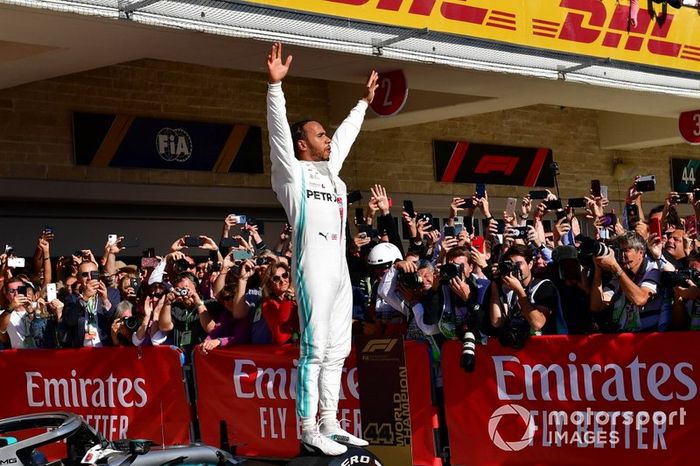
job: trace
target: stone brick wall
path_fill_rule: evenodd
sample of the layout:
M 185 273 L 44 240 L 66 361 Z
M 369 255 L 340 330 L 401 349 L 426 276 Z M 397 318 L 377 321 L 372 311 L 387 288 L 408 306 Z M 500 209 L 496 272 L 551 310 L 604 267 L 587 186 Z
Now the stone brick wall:
M 269 187 L 269 161 L 265 161 L 266 173 L 262 175 L 220 174 L 197 172 L 81 167 L 73 165 L 71 115 L 75 111 L 133 114 L 138 116 L 243 123 L 265 127 L 265 75 L 153 60 L 140 60 L 34 83 L 0 91 L 0 178 L 107 181 L 128 183 L 206 186 Z M 663 193 L 670 188 L 670 158 L 697 155 L 697 148 L 681 145 L 631 152 L 599 150 L 596 112 L 542 105 L 383 131 L 361 133 L 342 174 L 350 188 L 367 190 L 375 182 L 385 185 L 390 192 L 467 195 L 474 186 L 434 182 L 431 140 L 441 139 L 552 148 L 561 170 L 560 183 L 563 197 L 584 195 L 592 177 L 609 186 L 611 199 L 623 197 L 628 180 L 614 181 L 612 160 L 616 157 L 633 167 L 632 172 L 656 174 L 660 193 L 647 195 L 649 201 L 660 201 Z M 311 116 L 323 122 L 328 122 L 327 87 L 324 82 L 290 77 L 285 82 L 289 118 L 293 121 Z M 528 189 L 493 186 L 488 191 L 495 197 L 526 193 Z M 267 155 L 267 134 L 263 131 L 264 149 Z

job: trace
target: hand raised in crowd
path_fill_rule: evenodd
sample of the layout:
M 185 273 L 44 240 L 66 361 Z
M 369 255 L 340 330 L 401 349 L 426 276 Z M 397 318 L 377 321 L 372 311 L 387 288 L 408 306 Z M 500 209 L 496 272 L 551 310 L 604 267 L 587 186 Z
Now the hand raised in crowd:
M 100 297 L 104 303 L 109 302 L 108 291 L 106 285 L 101 281 L 97 280 L 97 288 L 96 290 Z M 133 292 L 135 295 L 135 290 Z
M 39 238 L 37 247 L 41 252 L 42 253 L 42 257 L 46 258 L 50 257 L 50 244 L 48 240 L 46 240 L 43 236 Z
M 285 242 L 289 240 L 290 240 L 292 232 L 292 227 L 288 224 L 286 224 L 284 228 L 281 231 L 279 237 L 280 242 Z
M 366 216 L 363 223 L 371 224 L 372 219 L 376 216 L 376 214 L 380 209 L 378 203 L 378 199 L 373 196 L 369 199 L 367 207 Z
M 537 205 L 537 206 L 534 213 L 533 214 L 533 219 L 536 220 L 540 220 L 543 218 L 547 211 L 547 209 L 546 205 L 542 202 Z
M 252 225 L 246 224 L 243 226 L 243 230 L 249 231 L 250 233 L 251 238 L 253 238 L 255 244 L 258 244 L 262 242 L 262 239 L 259 233 L 257 225 Z
M 662 256 L 663 245 L 661 240 L 656 233 L 650 233 L 646 239 L 648 252 L 650 256 L 651 256 L 653 260 L 659 260 Z
M 370 187 L 372 198 L 376 200 L 376 204 L 378 208 L 382 213 L 382 215 L 386 215 L 390 213 L 389 200 L 385 188 L 378 184 L 375 184 L 374 187 Z
M 116 241 L 107 241 L 105 245 L 104 250 L 106 254 L 113 254 L 115 255 L 126 248 L 123 245 L 124 236 L 119 236 Z
M 626 194 L 625 203 L 628 204 L 636 203 L 638 199 L 640 199 L 643 193 L 643 192 L 637 190 L 637 182 L 640 177 L 638 174 L 631 185 L 628 189 Z
M 440 232 L 436 230 L 431 230 L 426 233 L 426 239 L 428 244 L 431 245 L 435 244 L 439 241 L 440 237 Z
M 603 216 L 604 214 L 602 199 L 603 198 L 585 197 L 587 203 L 586 210 L 586 218 L 597 219 Z
M 451 236 L 447 236 L 442 239 L 441 244 L 442 249 L 447 253 L 448 252 L 455 247 L 459 246 L 458 245 L 459 240 L 456 238 Z
M 185 237 L 181 237 L 174 241 L 171 246 L 170 249 L 171 252 L 175 252 L 180 251 L 183 249 L 187 248 L 186 244 L 185 243 Z
M 505 223 L 505 225 L 513 226 L 517 226 L 518 224 L 515 215 L 510 215 L 507 211 L 503 211 L 503 217 L 502 217 Z
M 411 238 L 416 238 L 417 236 L 417 231 L 415 218 L 410 216 L 407 212 L 403 211 L 402 214 L 402 218 L 411 236 Z
M 292 55 L 288 56 L 284 62 L 282 59 L 282 44 L 279 42 L 275 42 L 271 47 L 271 51 L 267 58 L 267 64 L 269 75 L 269 81 L 272 85 L 281 82 L 286 77 L 293 59 Z
M 567 218 L 563 217 L 555 222 L 553 226 L 553 238 L 556 245 L 561 245 L 561 238 L 570 232 L 571 226 Z
M 606 255 L 598 257 L 594 257 L 594 264 L 595 264 L 602 269 L 613 273 L 617 273 L 621 268 L 612 252 L 611 252 Z
M 426 235 L 429 230 L 432 229 L 432 224 L 428 220 L 424 219 L 418 219 L 416 223 L 416 239 L 423 239 Z
M 22 308 L 30 303 L 31 301 L 27 296 L 23 295 L 21 295 L 17 293 L 18 294 L 15 294 L 10 303 L 8 307 L 11 309 L 15 310 L 19 308 Z
M 64 307 L 64 303 L 58 299 L 54 299 L 54 300 L 47 303 L 47 309 L 55 316 L 58 321 L 60 321 L 62 316 L 62 312 Z
M 368 237 L 366 233 L 359 233 L 354 236 L 353 237 L 353 244 L 354 250 L 355 252 L 359 252 L 362 247 L 365 246 L 370 243 L 371 239 L 371 238 Z
M 526 299 L 527 295 L 520 281 L 515 277 L 511 274 L 506 275 L 500 275 L 504 285 L 514 292 L 517 297 Z
M 201 241 L 201 246 L 198 246 L 202 249 L 212 251 L 216 251 L 218 250 L 218 246 L 216 242 L 211 238 L 203 235 L 200 235 L 199 237 Z
M 450 218 L 455 218 L 461 210 L 462 211 L 466 207 L 466 203 L 464 198 L 458 197 L 453 197 L 453 198 L 450 204 Z
M 483 215 L 487 218 L 491 217 L 491 215 L 489 205 L 488 192 L 485 192 L 483 197 L 479 198 L 478 200 L 477 207 L 482 211 Z
M 254 274 L 256 269 L 255 268 L 255 263 L 251 260 L 246 260 L 241 263 L 239 278 L 241 280 L 247 280 L 251 278 Z
M 475 266 L 480 268 L 484 271 L 488 266 L 488 264 L 485 255 L 480 252 L 476 247 L 470 245 L 469 252 L 469 256 L 471 261 Z
M 522 197 L 520 207 L 520 213 L 521 219 L 526 220 L 528 217 L 532 208 L 532 201 L 529 195 L 525 195 L 527 196 Z
M 366 87 L 363 98 L 368 104 L 371 104 L 374 98 L 376 91 L 378 87 L 378 74 L 376 71 L 372 70 L 367 80 Z

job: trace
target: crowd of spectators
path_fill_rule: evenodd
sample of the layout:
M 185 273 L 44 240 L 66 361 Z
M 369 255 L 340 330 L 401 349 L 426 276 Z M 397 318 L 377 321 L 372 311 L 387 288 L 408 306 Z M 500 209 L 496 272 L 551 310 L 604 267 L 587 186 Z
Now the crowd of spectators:
M 442 342 L 455 338 L 464 344 L 460 365 L 467 371 L 473 370 L 479 345 L 492 336 L 508 347 L 522 348 L 529 338 L 547 334 L 579 334 L 700 329 L 700 255 L 696 247 L 696 220 L 700 205 L 700 192 L 669 193 L 664 204 L 645 211 L 642 204 L 643 192 L 651 188 L 637 178 L 628 190 L 622 216 L 610 212 L 608 199 L 596 192 L 565 202 L 550 191 L 537 191 L 519 199 L 508 198 L 506 210 L 495 219 L 485 189 L 470 196 L 453 198 L 443 226 L 427 212 L 416 212 L 408 199 L 398 222 L 391 213 L 391 200 L 382 186 L 374 185 L 366 208 L 359 208 L 347 232 L 347 257 L 354 290 L 353 333 L 371 336 L 397 336 L 426 341 L 438 361 Z M 138 265 L 128 265 L 117 259 L 124 249 L 123 238 L 111 235 L 99 258 L 87 249 L 53 261 L 50 248 L 55 236 L 50 227 L 41 232 L 34 256 L 24 263 L 9 247 L 0 258 L 1 285 L 0 344 L 5 348 L 63 348 L 133 345 L 176 345 L 189 355 L 195 348 L 206 354 L 213 349 L 244 343 L 285 345 L 297 342 L 299 327 L 290 262 L 292 229 L 285 225 L 275 246 L 268 246 L 259 235 L 257 221 L 232 214 L 225 219 L 219 242 L 207 236 L 177 238 L 163 257 L 148 249 Z M 682 218 L 676 209 L 680 203 L 689 203 L 697 215 Z M 209 252 L 204 261 L 186 253 L 194 248 Z M 405 242 L 399 233 L 400 221 L 403 225 Z

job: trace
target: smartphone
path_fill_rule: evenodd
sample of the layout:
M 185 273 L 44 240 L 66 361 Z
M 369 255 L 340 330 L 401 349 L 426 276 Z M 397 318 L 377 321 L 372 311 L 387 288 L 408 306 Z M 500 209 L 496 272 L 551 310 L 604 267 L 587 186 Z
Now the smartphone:
M 515 217 L 515 210 L 517 203 L 517 199 L 515 198 L 509 197 L 508 199 L 507 197 L 506 208 L 506 214 L 511 217 Z
M 529 191 L 529 197 L 533 200 L 535 200 L 546 199 L 549 194 L 549 192 L 545 190 L 535 190 L 533 191 Z
M 121 242 L 121 246 L 125 248 L 139 247 L 139 238 L 137 237 L 131 238 L 125 237 Z
M 486 195 L 486 185 L 483 183 L 477 183 L 476 186 L 476 197 L 480 199 L 480 198 L 484 198 Z
M 646 192 L 655 191 L 656 180 L 654 175 L 645 175 L 647 176 L 642 176 L 637 180 L 635 184 L 636 190 L 642 192 Z
M 653 218 L 651 218 L 649 222 L 649 227 L 650 235 L 652 232 L 656 234 L 658 238 L 662 238 L 662 232 L 660 219 L 657 217 Z
M 509 236 L 512 238 L 517 239 L 527 239 L 528 235 L 528 230 L 529 230 L 527 226 L 523 226 L 525 227 L 508 227 L 507 231 Z
M 91 271 L 90 274 L 90 280 L 99 280 L 99 272 L 97 271 Z
M 8 267 L 13 268 L 20 268 L 25 267 L 25 258 L 21 257 L 12 257 L 8 258 L 7 263 Z
M 464 225 L 463 223 L 455 222 L 454 227 L 454 234 L 457 238 L 464 229 Z
M 51 302 L 57 299 L 57 288 L 55 283 L 49 283 L 46 285 L 47 301 L 47 302 Z
M 250 231 L 246 230 L 243 230 L 240 235 L 243 240 L 248 243 L 250 243 L 250 238 L 251 234 Z
M 601 187 L 600 180 L 596 179 L 592 179 L 591 182 L 590 188 L 591 194 L 593 197 L 601 197 Z
M 608 214 L 604 214 L 601 218 L 601 224 L 603 227 L 614 226 L 617 222 L 617 218 L 615 214 L 609 213 Z
M 117 242 L 118 236 L 115 234 L 108 234 L 107 241 L 110 244 L 114 244 Z
M 563 207 L 560 199 L 554 199 L 556 200 L 544 201 L 544 203 L 548 210 L 555 210 L 562 209 Z
M 423 220 L 427 222 L 428 224 L 432 224 L 433 218 L 432 214 L 428 213 L 420 213 L 422 214 L 418 214 L 417 221 Z
M 363 208 L 356 208 L 355 211 L 355 221 L 357 225 L 359 225 L 365 223 L 364 210 Z
M 232 257 L 234 261 L 241 261 L 249 259 L 253 257 L 252 253 L 246 250 L 237 250 L 232 253 Z
M 158 265 L 159 261 L 158 258 L 154 257 L 142 257 L 141 262 L 141 267 L 144 268 L 154 268 Z
M 453 226 L 446 225 L 443 230 L 443 233 L 445 237 L 455 237 L 455 227 Z
M 363 223 L 357 225 L 358 229 L 358 232 L 361 233 L 369 234 L 371 231 L 373 226 Z
M 567 215 L 566 211 L 562 209 L 559 209 L 555 211 L 555 213 L 557 220 L 558 221 L 566 217 Z
M 603 198 L 608 198 L 608 186 L 604 185 L 601 185 L 600 188 L 600 196 Z
M 346 197 L 348 205 L 349 204 L 351 204 L 360 200 L 363 198 L 361 191 L 357 190 L 348 193 Z
M 202 239 L 197 235 L 191 235 L 184 238 L 184 242 L 185 246 L 195 248 L 193 247 L 198 247 L 202 245 Z
M 477 249 L 480 253 L 484 254 L 485 252 L 485 240 L 483 236 L 477 236 L 471 239 L 471 245 Z
M 505 231 L 505 221 L 503 220 L 497 220 L 497 234 L 503 234 Z
M 17 294 L 19 295 L 26 296 L 28 286 L 26 285 L 21 285 L 17 287 Z
M 219 245 L 221 250 L 222 249 L 226 250 L 229 248 L 234 247 L 238 247 L 240 244 L 238 240 L 234 238 L 222 238 Z
M 689 193 L 679 193 L 673 196 L 673 201 L 678 204 L 685 204 L 689 203 Z
M 629 228 L 633 228 L 640 220 L 639 210 L 637 204 L 625 204 L 625 210 L 626 214 Z
M 247 217 L 246 215 L 242 215 L 230 214 L 230 216 L 235 218 L 238 225 L 239 224 L 243 224 L 247 223 Z
M 568 201 L 568 207 L 577 208 L 584 208 L 587 206 L 587 202 L 585 198 L 570 198 Z
M 404 211 L 412 218 L 416 216 L 412 200 L 404 200 L 403 205 Z

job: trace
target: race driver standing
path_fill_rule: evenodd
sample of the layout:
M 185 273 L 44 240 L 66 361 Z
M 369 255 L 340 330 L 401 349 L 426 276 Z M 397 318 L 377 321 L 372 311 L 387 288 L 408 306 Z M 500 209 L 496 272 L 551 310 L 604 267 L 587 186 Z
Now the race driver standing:
M 272 168 L 272 187 L 285 210 L 293 230 L 293 276 L 297 293 L 301 334 L 297 382 L 296 413 L 302 424 L 302 451 L 334 456 L 346 453 L 347 445 L 367 447 L 368 442 L 343 430 L 336 418 L 343 364 L 351 349 L 352 292 L 345 254 L 346 186 L 339 176 L 342 165 L 360 130 L 367 107 L 372 101 L 377 86 L 378 74 L 372 70 L 363 96 L 330 139 L 320 122 L 311 120 L 301 121 L 290 126 L 287 120 L 285 99 L 281 86 L 292 62 L 292 55 L 282 60 L 282 44 L 274 43 L 268 56 L 269 81 L 267 99 L 267 116 Z

